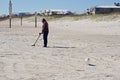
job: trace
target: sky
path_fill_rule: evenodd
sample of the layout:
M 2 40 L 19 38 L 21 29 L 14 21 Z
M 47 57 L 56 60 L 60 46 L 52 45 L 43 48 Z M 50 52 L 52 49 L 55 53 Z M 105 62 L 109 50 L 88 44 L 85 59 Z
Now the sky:
M 120 4 L 120 0 L 11 0 L 13 5 L 13 13 L 27 12 L 34 13 L 35 11 L 40 12 L 41 10 L 48 9 L 58 9 L 69 10 L 73 12 L 79 13 L 83 13 L 87 10 L 86 9 L 96 6 L 103 5 L 113 5 L 115 1 L 116 2 L 119 2 Z M 7 4 L 9 4 L 9 0 L 0 0 L 0 14 L 8 14 L 9 10 L 8 9 L 9 5 Z

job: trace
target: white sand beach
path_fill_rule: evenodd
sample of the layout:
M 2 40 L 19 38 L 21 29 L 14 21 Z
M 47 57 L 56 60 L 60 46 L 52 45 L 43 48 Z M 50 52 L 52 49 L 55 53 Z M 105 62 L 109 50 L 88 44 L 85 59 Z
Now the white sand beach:
M 30 20 L 33 18 L 29 18 L 23 19 L 23 26 L 20 26 L 20 20 L 18 19 L 13 19 L 12 22 L 12 28 L 10 29 L 8 24 L 9 22 L 8 20 L 0 21 L 0 80 L 120 80 L 120 15 L 117 15 L 117 17 L 109 19 L 109 16 L 104 18 L 104 19 L 101 18 L 94 20 L 88 18 L 84 19 L 75 20 L 71 18 L 63 18 L 52 20 L 48 20 L 50 31 L 48 40 L 49 40 L 48 44 L 48 48 L 42 48 L 43 44 L 42 35 L 36 45 L 37 46 L 32 46 L 37 38 L 38 37 L 38 33 L 41 32 L 41 24 L 42 26 L 41 20 L 42 18 L 38 20 L 38 26 L 36 29 L 34 26 L 34 20 Z M 88 65 L 85 60 L 86 58 L 90 59 Z

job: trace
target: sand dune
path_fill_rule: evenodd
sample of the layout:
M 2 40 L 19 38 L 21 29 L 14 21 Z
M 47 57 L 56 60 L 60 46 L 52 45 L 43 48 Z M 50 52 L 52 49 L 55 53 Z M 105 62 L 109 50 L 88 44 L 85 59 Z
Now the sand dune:
M 20 22 L 19 19 L 14 19 L 12 22 L 12 27 L 10 30 L 8 24 L 8 20 L 2 21 L 0 23 L 0 76 L 0 80 L 120 80 L 120 47 L 120 21 L 118 17 L 113 19 L 114 15 L 110 20 L 104 20 L 105 18 L 104 17 L 100 18 L 92 19 L 89 18 L 76 20 L 72 18 L 65 17 L 58 19 L 52 20 L 48 20 L 50 29 L 49 37 L 49 41 L 48 48 L 43 48 L 42 45 L 42 35 L 40 38 L 35 47 L 31 46 L 37 38 L 38 34 L 41 30 L 41 18 L 39 18 L 38 28 L 34 28 L 34 22 L 33 18 L 29 18 L 23 19 L 23 26 L 20 26 Z M 90 58 L 90 60 L 88 64 L 85 60 L 86 58 Z

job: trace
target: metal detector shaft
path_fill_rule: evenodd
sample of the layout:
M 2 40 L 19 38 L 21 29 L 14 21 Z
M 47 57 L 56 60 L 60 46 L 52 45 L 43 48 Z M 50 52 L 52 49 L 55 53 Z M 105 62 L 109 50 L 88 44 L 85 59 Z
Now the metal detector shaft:
M 35 42 L 32 46 L 36 46 L 35 45 L 37 42 L 41 34 L 39 34 L 39 35 Z

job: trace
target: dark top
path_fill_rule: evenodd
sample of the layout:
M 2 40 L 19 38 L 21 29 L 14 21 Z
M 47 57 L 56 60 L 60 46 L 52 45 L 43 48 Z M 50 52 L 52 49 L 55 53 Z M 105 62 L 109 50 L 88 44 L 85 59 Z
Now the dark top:
M 44 22 L 42 28 L 42 33 L 46 32 L 50 32 L 49 31 L 48 23 L 46 22 Z

